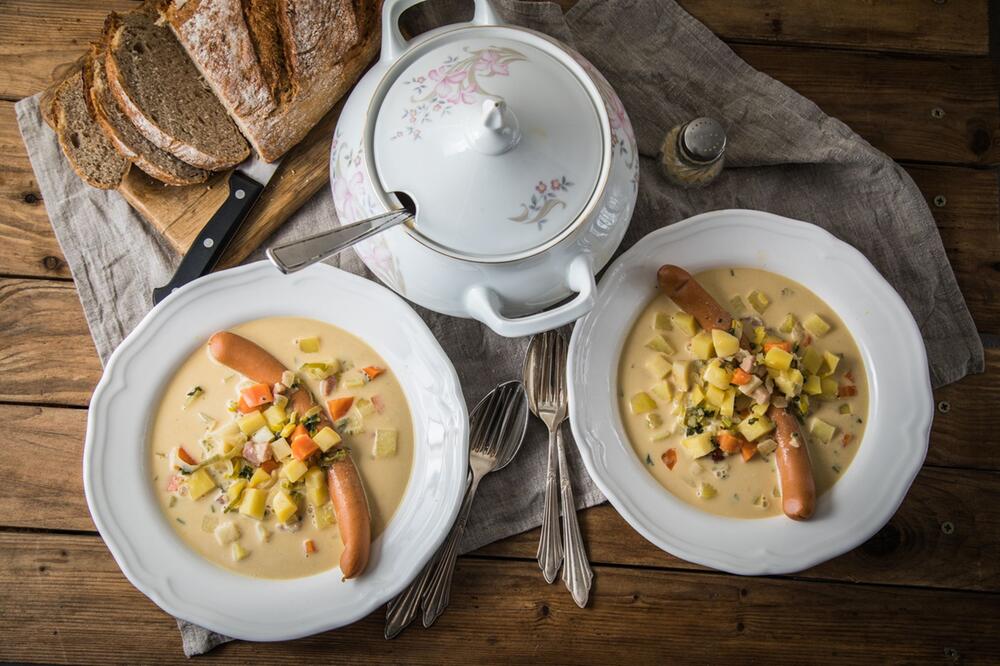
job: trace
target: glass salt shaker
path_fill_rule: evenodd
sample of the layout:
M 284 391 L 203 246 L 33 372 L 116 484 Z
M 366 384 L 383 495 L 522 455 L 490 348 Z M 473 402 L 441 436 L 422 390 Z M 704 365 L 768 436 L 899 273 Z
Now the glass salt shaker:
M 718 121 L 707 117 L 701 117 L 673 127 L 666 135 L 660 151 L 660 164 L 662 172 L 673 183 L 685 188 L 703 187 L 715 179 L 723 168 L 726 139 L 725 130 Z

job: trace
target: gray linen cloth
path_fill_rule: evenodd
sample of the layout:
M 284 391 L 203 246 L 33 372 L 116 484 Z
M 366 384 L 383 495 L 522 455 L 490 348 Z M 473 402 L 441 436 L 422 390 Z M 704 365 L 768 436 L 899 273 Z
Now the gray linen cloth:
M 507 21 L 541 30 L 575 46 L 603 72 L 621 96 L 635 129 L 643 161 L 638 204 L 622 250 L 657 228 L 705 211 L 727 208 L 754 208 L 815 223 L 862 251 L 903 296 L 923 333 L 935 387 L 983 370 L 983 348 L 948 262 L 932 216 L 920 192 L 903 169 L 814 104 L 773 79 L 751 68 L 701 24 L 670 0 L 583 0 L 564 15 L 556 4 L 495 0 L 496 8 Z M 150 309 L 150 289 L 166 282 L 179 258 L 115 192 L 104 192 L 82 185 L 62 156 L 52 133 L 41 121 L 36 96 L 17 103 L 18 122 L 55 232 L 68 261 L 102 362 Z M 540 524 L 546 437 L 536 421 L 520 454 L 508 470 L 484 480 L 462 546 L 463 553 Z M 498 382 L 518 377 L 527 339 L 503 339 L 476 322 L 448 317 L 417 308 L 457 367 L 470 406 Z M 702 190 L 684 191 L 669 184 L 659 175 L 655 158 L 664 133 L 676 123 L 701 115 L 718 117 L 729 130 L 728 167 L 714 184 Z M 329 227 L 335 215 L 329 191 L 324 190 L 299 211 L 275 236 L 275 241 L 300 237 Z M 407 13 L 411 33 L 471 16 L 471 2 L 439 1 Z M 592 506 L 604 499 L 587 475 L 574 447 L 568 447 L 578 507 Z M 179 620 L 186 655 L 200 654 L 229 639 Z M 372 277 L 352 252 L 330 262 L 344 269 Z

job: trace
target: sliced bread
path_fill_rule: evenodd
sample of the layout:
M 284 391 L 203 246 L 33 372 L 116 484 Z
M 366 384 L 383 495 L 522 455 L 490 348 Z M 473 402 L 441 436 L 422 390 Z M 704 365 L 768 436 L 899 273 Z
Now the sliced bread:
M 125 114 L 146 139 L 184 162 L 204 169 L 219 170 L 235 165 L 249 156 L 249 146 L 222 106 L 205 83 L 169 28 L 157 24 L 155 11 L 144 8 L 123 16 L 112 14 L 105 65 L 109 86 Z
M 91 113 L 86 102 L 82 72 L 78 72 L 61 83 L 55 91 L 52 107 L 52 113 L 59 143 L 70 164 L 82 180 L 94 187 L 112 190 L 118 186 L 129 167 L 129 162 L 115 147 L 105 134 Z
M 84 66 L 84 80 L 94 116 L 116 148 L 142 170 L 154 178 L 170 185 L 189 185 L 203 182 L 209 177 L 209 171 L 187 164 L 154 145 L 141 134 L 121 109 L 108 86 L 104 64 L 104 41 L 92 44 L 89 56 Z
M 266 160 L 273 161 L 297 144 L 354 84 L 378 50 L 380 0 L 163 0 L 163 15 L 212 89 L 255 149 Z

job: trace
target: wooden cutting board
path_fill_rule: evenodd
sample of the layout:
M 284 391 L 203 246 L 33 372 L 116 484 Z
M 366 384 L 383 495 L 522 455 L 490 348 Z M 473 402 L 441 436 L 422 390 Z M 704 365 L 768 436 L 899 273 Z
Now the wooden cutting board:
M 217 268 L 224 268 L 236 265 L 256 249 L 297 210 L 329 181 L 329 153 L 335 126 L 343 104 L 342 100 L 315 126 L 302 142 L 287 153 L 275 174 L 224 255 Z M 185 253 L 202 228 L 227 197 L 229 171 L 214 174 L 206 183 L 181 187 L 164 185 L 148 176 L 137 168 L 131 168 L 118 190 L 153 228 L 160 232 L 179 253 Z

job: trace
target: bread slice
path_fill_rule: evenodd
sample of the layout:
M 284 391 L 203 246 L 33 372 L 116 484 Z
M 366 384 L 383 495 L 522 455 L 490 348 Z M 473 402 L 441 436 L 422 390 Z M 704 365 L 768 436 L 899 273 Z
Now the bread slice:
M 355 83 L 376 53 L 379 43 L 379 0 L 164 0 L 163 15 L 191 58 L 248 140 L 264 160 L 273 161 L 303 139 L 307 133 Z
M 56 132 L 62 150 L 81 179 L 94 187 L 105 189 L 114 189 L 119 185 L 129 167 L 129 161 L 117 151 L 91 113 L 86 102 L 82 72 L 78 72 L 61 83 L 55 91 L 52 108 Z
M 144 8 L 123 16 L 112 14 L 105 65 L 109 86 L 125 114 L 145 137 L 156 146 L 189 164 L 205 169 L 220 170 L 241 162 L 250 154 L 248 145 L 219 102 L 209 89 L 177 40 L 168 28 L 157 24 L 155 10 Z M 224 27 L 217 25 L 217 34 L 224 33 Z
M 108 137 L 119 151 L 150 176 L 167 184 L 180 186 L 204 182 L 209 177 L 209 171 L 187 164 L 149 142 L 136 128 L 121 109 L 108 86 L 104 64 L 105 49 L 103 41 L 91 45 L 89 56 L 84 65 L 84 83 L 94 116 Z

